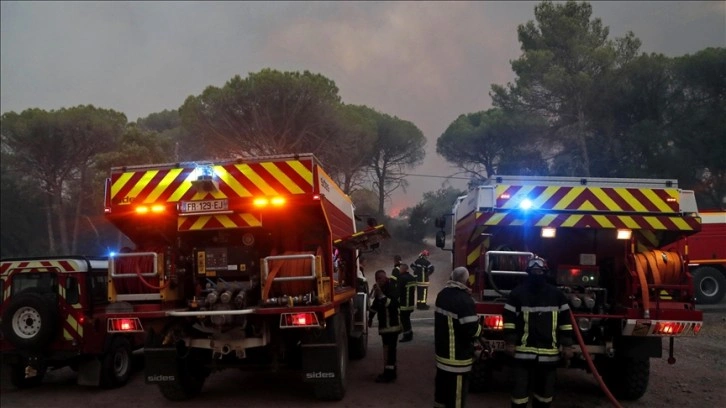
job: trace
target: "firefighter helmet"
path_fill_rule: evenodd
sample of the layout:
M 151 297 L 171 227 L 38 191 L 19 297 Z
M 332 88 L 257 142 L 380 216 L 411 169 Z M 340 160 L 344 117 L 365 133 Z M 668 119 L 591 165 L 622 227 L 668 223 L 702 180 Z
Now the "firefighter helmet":
M 535 256 L 529 260 L 527 265 L 526 272 L 531 274 L 535 270 L 539 270 L 544 272 L 548 271 L 547 263 L 545 259 Z
M 420 256 L 424 257 L 428 257 L 430 254 L 428 250 L 423 250 L 420 254 Z

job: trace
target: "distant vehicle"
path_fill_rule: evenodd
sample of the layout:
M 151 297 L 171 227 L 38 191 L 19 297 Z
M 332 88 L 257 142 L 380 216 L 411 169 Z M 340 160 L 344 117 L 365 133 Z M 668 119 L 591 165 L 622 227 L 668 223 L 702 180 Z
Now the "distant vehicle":
M 4 259 L 0 263 L 0 316 L 2 316 L 0 344 L 3 364 L 7 364 L 12 385 L 23 388 L 40 384 L 47 370 L 69 366 L 78 372 L 78 384 L 107 387 L 121 386 L 127 382 L 132 366 L 132 351 L 143 346 L 143 331 L 139 320 L 117 317 L 107 298 L 108 259 L 77 256 Z
M 694 289 L 697 303 L 702 304 L 716 304 L 722 301 L 726 293 L 726 212 L 699 212 L 702 222 L 701 231 L 682 240 L 664 247 L 665 250 L 673 250 L 686 254 L 686 244 L 690 271 L 693 276 Z

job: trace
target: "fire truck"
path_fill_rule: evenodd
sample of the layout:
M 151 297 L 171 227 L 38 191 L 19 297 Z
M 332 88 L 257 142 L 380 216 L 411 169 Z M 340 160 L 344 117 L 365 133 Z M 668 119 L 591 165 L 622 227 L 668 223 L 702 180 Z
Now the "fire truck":
M 111 259 L 109 271 L 109 299 L 114 303 L 125 305 L 129 317 L 143 318 L 147 339 L 144 347 L 146 384 L 155 384 L 168 400 L 186 400 L 198 395 L 211 372 L 231 367 L 270 370 L 299 369 L 303 381 L 311 383 L 317 399 L 340 400 L 345 395 L 348 358 L 363 358 L 367 349 L 366 309 L 368 302 L 358 264 L 360 252 L 373 250 L 389 235 L 384 226 L 369 220 L 367 228 L 357 231 L 353 204 L 310 153 L 210 162 L 181 163 L 113 168 L 106 184 L 105 217 L 136 244 Z
M 46 371 L 69 366 L 78 372 L 77 384 L 107 387 L 119 386 L 126 383 L 132 368 L 132 352 L 143 347 L 144 336 L 140 320 L 120 315 L 107 300 L 108 259 L 77 256 L 63 257 L 43 257 L 1 260 L 0 265 L 0 310 L 2 334 L 0 338 L 0 350 L 12 384 L 20 389 L 41 384 Z
M 690 272 L 693 276 L 696 300 L 699 304 L 716 304 L 722 301 L 726 292 L 726 212 L 699 212 L 702 222 L 702 227 L 700 232 L 665 247 L 664 250 L 672 250 L 688 254 Z
M 570 367 L 599 371 L 604 384 L 615 397 L 627 400 L 639 399 L 646 392 L 649 380 L 650 358 L 662 358 L 662 340 L 669 338 L 669 363 L 674 363 L 673 348 L 675 337 L 697 335 L 703 322 L 702 313 L 695 308 L 691 275 L 687 273 L 688 261 L 676 253 L 657 249 L 699 231 L 700 224 L 693 192 L 679 189 L 675 180 L 517 176 L 493 176 L 458 199 L 454 207 L 450 232 L 453 242 L 450 248 L 445 248 L 446 216 L 437 218 L 437 247 L 452 250 L 453 267 L 465 266 L 475 278 L 472 284 L 477 310 L 484 328 L 472 374 L 472 387 L 481 389 L 488 383 L 495 371 L 502 368 L 509 358 L 504 351 L 502 312 L 508 293 L 525 278 L 527 261 L 536 255 L 548 261 L 550 282 L 562 290 L 568 298 L 577 337 L 576 357 L 569 362 Z

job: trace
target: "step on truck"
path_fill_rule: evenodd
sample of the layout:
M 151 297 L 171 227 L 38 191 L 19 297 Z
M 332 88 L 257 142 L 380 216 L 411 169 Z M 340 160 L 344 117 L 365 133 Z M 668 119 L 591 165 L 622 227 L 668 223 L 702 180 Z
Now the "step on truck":
M 502 312 L 508 293 L 525 278 L 527 261 L 536 255 L 546 258 L 550 272 L 549 280 L 566 294 L 585 349 L 576 342 L 576 358 L 571 360 L 570 367 L 589 369 L 584 356 L 589 355 L 611 392 L 618 398 L 628 400 L 638 399 L 646 392 L 649 380 L 650 358 L 662 358 L 662 340 L 668 339 L 669 363 L 674 363 L 674 337 L 697 335 L 702 325 L 702 312 L 696 310 L 691 276 L 688 272 L 688 260 L 678 252 L 664 251 L 659 248 L 700 231 L 700 221 L 692 191 L 680 190 L 675 180 L 558 177 L 494 176 L 456 200 L 452 215 L 437 218 L 437 246 L 451 250 L 453 267 L 466 266 L 475 279 L 472 285 L 478 313 L 485 328 L 473 370 L 471 385 L 475 389 L 485 388 L 494 373 L 510 359 L 504 352 Z M 447 218 L 453 218 L 450 225 L 451 245 L 446 246 Z
M 107 297 L 108 259 L 82 256 L 58 256 L 5 259 L 0 262 L 0 309 L 1 323 L 0 350 L 2 354 L 3 371 L 8 370 L 11 383 L 19 389 L 39 385 L 48 370 L 70 367 L 78 372 L 77 381 L 79 385 L 110 387 L 121 386 L 127 382 L 132 369 L 132 352 L 143 347 L 144 336 L 140 320 L 119 314 Z
M 144 350 L 146 383 L 156 385 L 168 400 L 187 400 L 200 393 L 209 374 L 230 367 L 273 371 L 288 368 L 299 370 L 302 380 L 312 384 L 315 396 L 324 400 L 341 400 L 345 394 L 348 359 L 365 357 L 367 346 L 366 308 L 369 301 L 358 272 L 359 252 L 375 249 L 388 234 L 384 226 L 371 221 L 358 232 L 352 202 L 326 173 L 313 154 L 300 154 L 211 162 L 181 163 L 113 168 L 106 185 L 106 217 L 136 245 L 111 258 L 109 276 L 109 299 L 126 307 L 129 316 L 145 316 L 147 338 Z

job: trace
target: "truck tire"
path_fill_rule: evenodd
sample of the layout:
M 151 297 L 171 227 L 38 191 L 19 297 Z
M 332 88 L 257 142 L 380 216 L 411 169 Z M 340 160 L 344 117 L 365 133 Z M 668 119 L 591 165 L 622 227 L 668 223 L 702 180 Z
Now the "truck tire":
M 52 341 L 56 333 L 58 314 L 56 307 L 49 299 L 38 293 L 32 292 L 23 292 L 12 298 L 8 307 L 2 317 L 2 330 L 8 341 L 19 349 L 38 351 L 43 349 Z
M 364 331 L 359 337 L 349 337 L 350 347 L 350 358 L 355 360 L 359 360 L 364 358 L 367 354 L 368 342 L 368 331 Z
M 171 401 L 182 401 L 191 399 L 200 394 L 209 372 L 201 368 L 195 369 L 188 358 L 177 360 L 179 377 L 174 383 L 162 383 L 158 384 L 159 390 L 165 398 Z
M 101 386 L 105 388 L 119 387 L 127 383 L 130 375 L 131 367 L 131 349 L 130 342 L 125 337 L 117 337 L 112 342 L 108 350 L 101 358 Z
M 346 332 L 346 325 L 340 312 L 333 317 L 334 335 L 333 339 L 337 345 L 336 354 L 337 362 L 335 370 L 335 377 L 334 381 L 314 384 L 314 393 L 316 398 L 320 400 L 331 401 L 339 401 L 343 399 L 346 390 L 348 355 L 348 336 Z
M 35 377 L 25 378 L 25 370 L 26 366 L 23 364 L 14 364 L 9 367 L 10 371 L 10 380 L 12 385 L 19 389 L 29 388 L 37 386 L 41 384 L 45 374 L 46 370 L 45 368 L 38 369 Z
M 607 386 L 616 398 L 622 400 L 636 400 L 643 396 L 647 390 L 649 381 L 650 367 L 650 360 L 647 358 L 617 357 L 606 365 L 606 371 L 604 377 Z
M 700 304 L 717 304 L 723 299 L 726 292 L 726 278 L 723 273 L 714 267 L 706 266 L 696 268 L 692 273 L 696 300 Z

